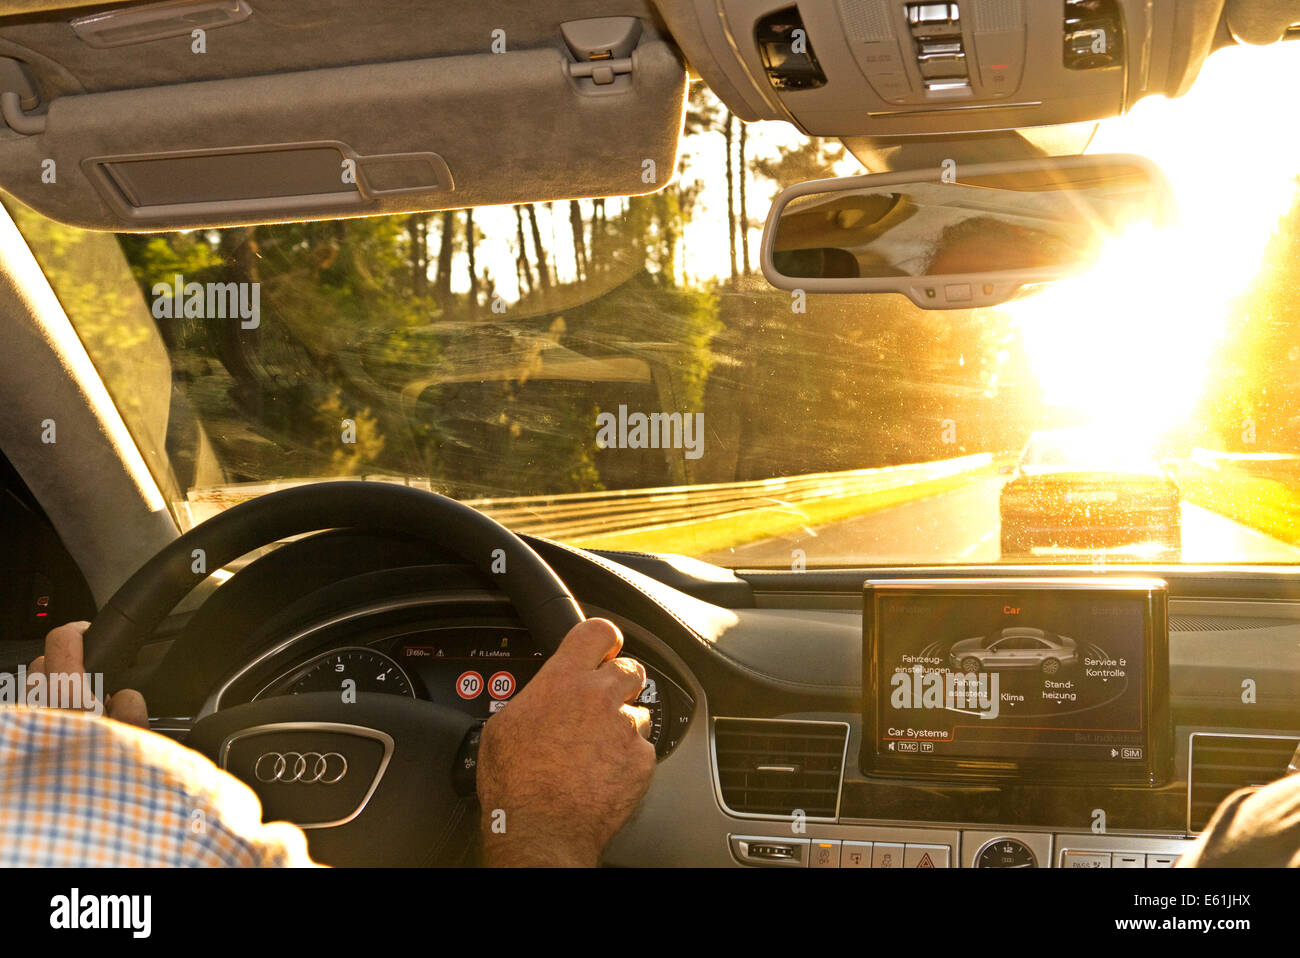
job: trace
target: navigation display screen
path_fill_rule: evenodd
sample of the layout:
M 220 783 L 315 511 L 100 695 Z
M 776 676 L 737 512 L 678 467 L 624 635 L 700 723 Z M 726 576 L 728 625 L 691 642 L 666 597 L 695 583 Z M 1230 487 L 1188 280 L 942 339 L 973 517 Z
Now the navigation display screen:
M 1099 782 L 1155 782 L 1164 756 L 1163 737 L 1167 735 L 1167 645 L 1164 584 L 1156 580 L 1001 580 L 883 581 L 867 583 L 864 658 L 867 704 L 863 770 L 923 776 L 944 773 L 980 777 L 1013 774 L 1042 780 L 1069 779 L 1084 774 Z

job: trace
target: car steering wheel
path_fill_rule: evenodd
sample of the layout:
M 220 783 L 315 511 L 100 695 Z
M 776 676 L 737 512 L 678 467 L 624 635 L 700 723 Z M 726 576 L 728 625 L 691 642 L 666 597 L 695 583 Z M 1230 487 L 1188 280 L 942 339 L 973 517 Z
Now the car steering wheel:
M 185 742 L 252 787 L 263 803 L 265 818 L 293 820 L 309 833 L 313 857 L 332 864 L 444 865 L 460 859 L 477 823 L 473 803 L 459 793 L 453 776 L 474 759 L 464 748 L 476 721 L 464 713 L 425 701 L 383 694 L 344 691 L 278 696 L 222 710 L 197 721 Z M 115 689 L 142 645 L 180 600 L 213 571 L 257 548 L 294 535 L 339 528 L 417 537 L 456 555 L 492 577 L 513 604 L 520 620 L 545 652 L 554 652 L 567 632 L 585 618 L 567 586 L 527 544 L 493 519 L 453 499 L 403 486 L 339 480 L 291 488 L 244 502 L 206 521 L 179 537 L 133 574 L 100 611 L 85 635 L 85 669 L 105 674 L 105 688 Z

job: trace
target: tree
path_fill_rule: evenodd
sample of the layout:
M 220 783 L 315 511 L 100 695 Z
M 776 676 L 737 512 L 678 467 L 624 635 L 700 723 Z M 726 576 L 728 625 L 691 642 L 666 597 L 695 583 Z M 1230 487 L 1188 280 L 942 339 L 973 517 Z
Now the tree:
M 749 248 L 749 223 L 747 207 L 746 187 L 748 176 L 748 164 L 746 152 L 747 126 L 742 120 L 739 130 L 738 154 L 739 194 L 739 215 L 743 270 L 743 275 L 748 276 L 751 272 L 751 268 Z
M 775 192 L 797 183 L 836 176 L 836 166 L 845 156 L 845 146 L 819 137 L 809 137 L 806 145 L 802 144 L 794 147 L 778 146 L 777 157 L 764 157 L 756 159 L 753 164 L 754 171 L 775 184 L 777 188 Z
M 479 303 L 479 280 L 477 272 L 475 250 L 478 238 L 474 226 L 473 209 L 466 209 L 466 227 L 465 227 L 468 274 L 469 280 L 469 307 L 470 315 L 473 316 L 477 314 Z
M 735 289 L 738 279 L 735 202 L 735 185 L 732 153 L 734 114 L 728 109 L 723 130 L 726 154 L 725 171 L 727 190 L 727 220 L 729 244 L 731 285 Z
M 252 355 L 258 330 L 243 331 L 238 323 L 223 323 L 217 329 L 219 354 L 225 367 L 235 380 L 232 396 L 239 404 L 251 409 L 260 397 L 257 374 L 253 368 Z M 237 227 L 221 231 L 220 237 L 220 252 L 227 265 L 227 275 L 233 282 L 250 285 L 260 283 L 259 254 L 255 227 Z M 244 332 L 251 332 L 252 336 L 245 336 Z
M 428 283 L 428 267 L 427 218 L 424 214 L 413 214 L 407 218 L 408 241 L 410 250 L 409 254 L 411 267 L 411 294 L 416 297 L 423 297 L 427 295 Z
M 454 210 L 443 211 L 437 270 L 435 281 L 436 295 L 439 304 L 444 310 L 449 306 L 451 298 L 451 272 L 455 241 L 456 223 Z
M 578 281 L 585 279 L 588 272 L 583 220 L 579 203 L 575 198 L 569 201 L 569 221 L 575 256 L 575 267 Z
M 718 129 L 722 110 L 721 102 L 717 99 L 703 82 L 695 82 L 689 85 L 687 103 L 684 119 L 683 136 L 687 138 L 709 133 Z
M 537 266 L 537 274 L 541 290 L 544 295 L 551 289 L 552 283 L 545 249 L 542 242 L 534 203 L 526 205 Z
M 528 257 L 523 224 L 522 211 L 520 205 L 514 205 L 517 230 L 517 247 L 516 265 L 519 278 L 520 296 L 530 293 L 536 286 Z
M 603 245 L 605 213 L 605 203 L 603 198 L 592 199 L 592 212 L 589 232 L 590 238 L 589 247 L 589 263 L 592 273 L 600 270 L 604 265 L 602 243 Z

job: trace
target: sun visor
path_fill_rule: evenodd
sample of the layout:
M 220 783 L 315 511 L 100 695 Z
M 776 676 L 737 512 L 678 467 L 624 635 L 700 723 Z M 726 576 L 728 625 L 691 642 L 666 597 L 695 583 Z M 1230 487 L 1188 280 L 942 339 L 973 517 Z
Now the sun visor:
M 613 69 L 596 69 L 559 47 L 366 65 L 59 97 L 42 113 L 22 113 L 17 124 L 0 125 L 0 187 L 51 218 L 86 228 L 138 231 L 371 215 L 654 192 L 673 177 L 685 98 L 686 71 L 674 47 L 645 38 Z

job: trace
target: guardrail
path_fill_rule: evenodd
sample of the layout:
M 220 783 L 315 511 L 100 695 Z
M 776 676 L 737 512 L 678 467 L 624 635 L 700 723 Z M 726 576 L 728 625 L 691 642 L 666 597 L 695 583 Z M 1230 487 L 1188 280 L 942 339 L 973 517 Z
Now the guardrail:
M 990 452 L 942 460 L 873 468 L 724 483 L 535 496 L 478 498 L 464 501 L 515 531 L 566 540 L 597 534 L 625 532 L 724 517 L 755 510 L 787 509 L 796 513 L 802 504 L 892 490 L 990 467 L 994 459 Z M 241 501 L 291 486 L 334 480 L 323 477 L 234 484 L 190 491 L 181 511 L 191 526 Z M 430 480 L 376 475 L 351 478 L 433 489 Z
M 1292 453 L 1269 452 L 1233 453 L 1196 447 L 1192 452 L 1189 461 L 1200 467 L 1218 470 L 1230 470 L 1253 476 L 1294 482 L 1300 480 L 1300 455 Z

